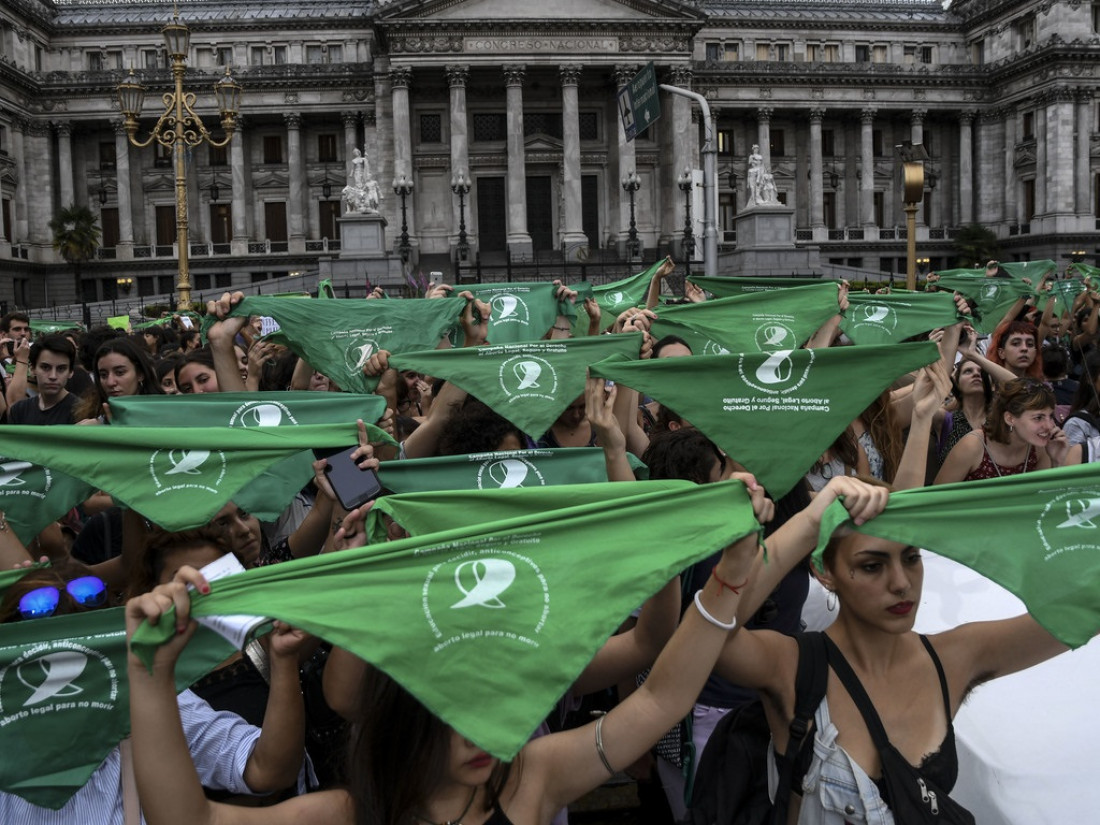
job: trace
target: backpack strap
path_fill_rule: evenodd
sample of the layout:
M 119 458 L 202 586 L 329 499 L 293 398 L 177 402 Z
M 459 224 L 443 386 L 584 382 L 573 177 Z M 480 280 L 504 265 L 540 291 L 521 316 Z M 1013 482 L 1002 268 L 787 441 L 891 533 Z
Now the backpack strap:
M 797 634 L 799 654 L 795 687 L 796 691 L 794 715 L 789 726 L 788 742 L 781 764 L 771 822 L 775 825 L 786 825 L 791 792 L 799 755 L 812 739 L 814 715 L 826 693 L 828 680 L 828 665 L 824 634 L 819 632 Z
M 825 637 L 829 664 L 843 683 L 853 702 L 859 710 L 875 746 L 880 753 L 889 746 L 889 740 L 876 710 L 857 676 L 840 650 L 831 640 Z

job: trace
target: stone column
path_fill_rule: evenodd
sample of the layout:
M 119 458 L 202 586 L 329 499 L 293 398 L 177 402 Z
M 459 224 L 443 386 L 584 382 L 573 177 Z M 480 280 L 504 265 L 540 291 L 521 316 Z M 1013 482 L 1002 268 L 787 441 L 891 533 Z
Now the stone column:
M 860 204 L 860 219 L 865 228 L 875 227 L 874 196 L 874 160 L 873 127 L 876 111 L 872 108 L 866 108 L 861 111 L 861 136 L 860 153 L 861 157 Z
M 133 255 L 133 211 L 129 149 L 130 145 L 122 120 L 115 120 L 113 124 L 115 135 L 116 169 L 116 180 L 119 228 L 119 242 L 115 256 L 120 259 L 130 259 Z
M 60 195 L 61 205 L 64 208 L 75 204 L 74 181 L 72 159 L 72 122 L 58 122 L 56 126 L 58 141 L 58 155 Z
M 53 246 L 47 223 L 54 217 L 55 206 L 53 197 L 54 185 L 51 152 L 50 128 L 46 122 L 30 121 L 26 127 L 25 154 L 28 184 L 33 185 L 36 196 L 26 198 L 28 238 L 31 243 L 43 246 Z
M 303 217 L 304 171 L 301 144 L 301 114 L 292 112 L 284 114 L 287 130 L 288 166 L 288 250 L 292 253 L 305 253 L 305 235 Z
M 976 122 L 977 133 L 976 138 L 977 145 L 976 160 L 978 168 L 975 177 L 975 209 L 977 222 L 989 224 L 1003 220 L 1003 207 L 1005 200 L 1005 177 L 1004 172 L 1007 152 L 1005 151 L 1003 126 L 999 114 L 989 111 L 981 113 Z
M 506 81 L 507 131 L 507 221 L 508 247 L 511 254 L 526 258 L 531 256 L 533 250 L 531 238 L 527 230 L 526 213 L 526 193 L 525 154 L 523 120 L 523 83 L 525 76 L 525 65 L 505 65 L 503 69 Z
M 357 132 L 359 116 L 359 112 L 348 111 L 340 113 L 344 128 L 345 152 L 345 186 L 351 178 L 352 171 L 351 166 L 351 161 L 354 155 L 354 150 L 358 145 L 358 139 Z
M 1003 139 L 1003 158 L 999 159 L 994 158 L 993 167 L 1002 178 L 1003 198 L 1003 210 L 997 219 L 1010 223 L 1017 224 L 1028 220 L 1021 215 L 1022 209 L 1019 205 L 1018 191 L 1019 181 L 1015 168 L 1016 114 L 1014 110 L 1009 109 L 1003 113 L 1004 134 Z
M 1068 88 L 1058 88 L 1053 91 L 1047 111 L 1046 124 L 1047 141 L 1046 212 L 1061 215 L 1075 213 L 1075 185 L 1076 169 L 1074 136 L 1076 119 L 1075 92 Z
M 246 219 L 248 195 L 244 152 L 245 130 L 242 118 L 238 118 L 235 132 L 229 146 L 232 186 L 231 209 L 232 227 L 231 250 L 233 255 L 247 255 L 248 235 Z
M 1074 204 L 1075 212 L 1080 216 L 1091 216 L 1090 148 L 1092 99 L 1093 94 L 1091 89 L 1082 88 L 1077 90 L 1076 105 L 1076 141 L 1074 177 L 1075 181 L 1075 195 Z
M 617 200 L 618 205 L 617 216 L 612 227 L 619 255 L 625 259 L 630 215 L 629 199 L 619 183 L 625 174 L 636 170 L 635 147 L 633 141 L 627 141 L 621 117 L 616 117 L 618 141 L 617 150 L 618 173 L 608 183 L 608 188 L 618 195 L 610 200 Z M 638 71 L 637 65 L 615 65 L 613 75 L 617 90 L 624 88 Z
M 562 88 L 563 146 L 563 180 L 564 222 L 562 235 L 563 247 L 567 260 L 587 260 L 588 239 L 583 230 L 582 207 L 578 91 L 581 66 L 576 64 L 569 64 L 558 67 Z
M 450 109 L 449 113 L 450 135 L 450 160 L 452 175 L 462 172 L 472 181 L 472 175 L 469 168 L 468 125 L 466 102 L 466 86 L 469 70 L 466 64 L 450 64 L 444 67 L 450 90 Z M 458 197 L 451 197 L 451 227 L 449 244 L 453 246 L 457 244 L 460 219 Z M 467 195 L 467 212 L 469 212 L 469 200 Z
M 957 187 L 959 208 L 958 225 L 968 225 L 975 221 L 973 205 L 973 138 L 972 131 L 975 114 L 975 110 L 966 110 L 959 115 L 959 158 Z
M 675 243 L 674 249 L 681 249 L 686 210 L 683 194 L 678 187 L 678 179 L 681 173 L 693 165 L 692 147 L 698 142 L 699 129 L 692 121 L 692 101 L 682 96 L 671 96 L 672 121 L 671 144 L 672 166 L 661 169 L 664 164 L 660 164 L 662 197 L 656 221 L 660 243 Z M 693 76 L 689 66 L 673 66 L 670 73 L 670 84 L 690 90 Z M 697 240 L 700 259 L 702 251 L 702 234 L 698 233 Z
M 771 166 L 770 151 L 770 119 L 774 112 L 773 107 L 761 107 L 757 109 L 756 114 L 758 125 L 757 143 L 759 147 L 759 152 L 763 159 L 763 163 L 766 168 L 770 170 Z
M 390 72 L 394 153 L 394 178 L 404 175 L 415 182 L 411 161 L 411 121 L 409 95 L 412 73 L 411 67 L 402 66 L 391 68 Z M 407 222 L 410 244 L 414 248 L 418 246 L 415 236 L 417 194 L 415 189 L 407 199 Z M 395 240 L 401 232 L 399 228 L 394 235 Z M 399 216 L 396 225 L 401 227 Z M 395 196 L 395 201 L 400 200 Z
M 823 201 L 823 189 L 822 122 L 825 112 L 825 108 L 814 108 L 809 111 L 810 121 L 810 193 L 809 212 L 811 229 L 819 230 L 825 227 Z
M 1052 127 L 1048 122 L 1048 109 L 1040 104 L 1035 113 L 1036 170 L 1035 185 L 1035 217 L 1044 215 L 1048 212 L 1047 193 L 1048 182 L 1051 178 L 1048 153 L 1051 141 L 1047 130 Z M 1031 220 L 1031 216 L 1024 216 L 1025 221 Z M 1058 146 L 1056 140 L 1053 145 Z
M 26 120 L 22 118 L 14 118 L 12 124 L 12 149 L 17 177 L 15 191 L 15 200 L 13 220 L 13 226 L 14 236 L 11 240 L 18 243 L 25 242 L 28 238 L 28 219 L 27 188 L 30 177 L 26 161 L 24 149 L 24 133 L 28 125 Z
M 914 145 L 919 143 L 923 145 L 923 126 L 924 120 L 928 113 L 928 109 L 913 109 L 911 115 L 911 140 Z

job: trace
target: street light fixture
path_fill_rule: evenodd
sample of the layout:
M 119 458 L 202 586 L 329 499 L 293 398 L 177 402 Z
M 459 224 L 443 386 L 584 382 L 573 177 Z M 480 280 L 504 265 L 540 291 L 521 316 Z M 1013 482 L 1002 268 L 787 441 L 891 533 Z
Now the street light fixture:
M 410 248 L 407 220 L 407 199 L 412 193 L 414 189 L 413 181 L 403 173 L 393 180 L 393 192 L 401 198 L 402 228 L 398 250 L 403 263 L 408 263 L 410 255 Z
M 683 250 L 685 258 L 688 262 L 693 261 L 695 249 L 695 243 L 692 226 L 692 191 L 694 182 L 690 168 L 686 168 L 677 179 L 678 186 L 685 196 L 685 222 L 683 236 Z
M 331 197 L 332 191 L 332 186 L 328 176 L 328 171 L 326 166 L 324 177 L 321 188 L 323 199 L 327 201 Z
M 132 289 L 133 283 L 133 279 L 129 277 L 118 277 L 116 280 L 116 284 L 118 288 L 123 294 L 128 296 Z
M 634 261 L 639 256 L 639 243 L 636 225 L 635 204 L 635 196 L 640 187 L 640 180 L 634 169 L 624 174 L 621 180 L 621 185 L 629 197 L 630 213 L 627 247 L 628 260 Z
M 916 281 L 916 217 L 918 206 L 923 199 L 925 177 L 924 162 L 930 159 L 923 145 L 919 143 L 914 144 L 909 140 L 895 146 L 895 154 L 903 164 L 903 200 L 907 221 L 907 273 L 906 288 L 911 291 L 915 289 Z
M 192 92 L 185 92 L 183 86 L 191 31 L 176 15 L 162 30 L 174 81 L 174 89 L 163 94 L 164 109 L 146 140 L 138 140 L 137 133 L 146 90 L 135 75 L 132 67 L 129 75 L 116 89 L 125 127 L 130 143 L 139 148 L 145 148 L 155 142 L 173 149 L 175 165 L 177 245 L 178 251 L 177 310 L 190 309 L 190 290 L 188 223 L 188 198 L 186 182 L 185 150 L 206 143 L 219 148 L 227 146 L 233 137 L 240 108 L 241 87 L 232 77 L 227 66 L 225 75 L 214 87 L 225 137 L 219 141 L 213 137 L 194 110 L 196 95 Z
M 456 174 L 452 176 L 451 185 L 452 192 L 459 196 L 459 231 L 456 251 L 459 260 L 464 261 L 468 260 L 469 248 L 465 220 L 465 198 L 471 187 L 470 181 L 461 169 Z

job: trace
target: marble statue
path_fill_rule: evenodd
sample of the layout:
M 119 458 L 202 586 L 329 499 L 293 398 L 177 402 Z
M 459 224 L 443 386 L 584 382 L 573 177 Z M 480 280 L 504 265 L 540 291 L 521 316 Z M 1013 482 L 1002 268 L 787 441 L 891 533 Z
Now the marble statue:
M 748 163 L 747 186 L 747 198 L 746 207 L 765 205 L 779 205 L 778 195 L 773 176 L 764 163 L 758 145 L 754 144 L 750 153 Z
M 379 187 L 370 170 L 369 160 L 357 147 L 352 160 L 352 177 L 342 191 L 342 197 L 346 205 L 345 213 L 378 214 L 381 197 Z

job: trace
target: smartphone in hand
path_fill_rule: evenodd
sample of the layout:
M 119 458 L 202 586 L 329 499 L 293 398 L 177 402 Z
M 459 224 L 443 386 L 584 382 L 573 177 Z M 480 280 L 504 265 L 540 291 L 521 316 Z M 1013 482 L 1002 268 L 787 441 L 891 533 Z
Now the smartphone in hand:
M 376 498 L 381 492 L 381 484 L 376 472 L 372 470 L 362 470 L 356 465 L 351 456 L 359 447 L 355 446 L 336 453 L 328 454 L 323 450 L 314 450 L 316 457 L 328 459 L 325 473 L 342 507 L 349 512 Z

